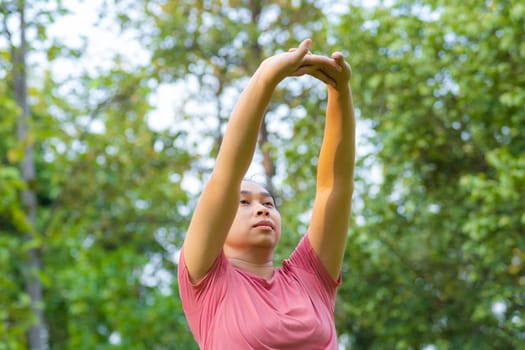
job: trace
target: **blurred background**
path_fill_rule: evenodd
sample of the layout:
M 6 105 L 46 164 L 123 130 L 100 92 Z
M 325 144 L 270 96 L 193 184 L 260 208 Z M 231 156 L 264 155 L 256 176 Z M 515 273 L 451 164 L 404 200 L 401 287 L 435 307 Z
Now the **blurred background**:
M 178 254 L 195 201 L 211 169 L 233 103 L 263 58 L 296 46 L 303 38 L 312 37 L 314 53 L 344 52 L 354 71 L 351 81 L 358 120 L 358 156 L 352 219 L 335 315 L 341 349 L 525 349 L 525 4 L 521 1 L 442 0 L 364 1 L 223 1 L 111 0 L 83 1 L 39 0 L 0 0 L 0 350 L 91 349 L 197 349 L 182 312 L 176 281 Z M 273 190 L 279 199 L 284 226 L 276 262 L 286 257 L 307 228 L 313 196 L 317 158 L 322 136 L 326 98 L 325 86 L 304 76 L 284 81 L 276 92 L 260 134 L 259 147 L 249 174 Z

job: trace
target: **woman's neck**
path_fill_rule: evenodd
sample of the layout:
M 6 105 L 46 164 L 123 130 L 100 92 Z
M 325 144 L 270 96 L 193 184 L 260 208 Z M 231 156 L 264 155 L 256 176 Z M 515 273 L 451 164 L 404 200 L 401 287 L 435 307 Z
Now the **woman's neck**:
M 272 260 L 260 263 L 252 262 L 242 258 L 232 257 L 228 258 L 229 262 L 234 266 L 255 275 L 267 280 L 271 279 L 274 273 L 274 268 Z

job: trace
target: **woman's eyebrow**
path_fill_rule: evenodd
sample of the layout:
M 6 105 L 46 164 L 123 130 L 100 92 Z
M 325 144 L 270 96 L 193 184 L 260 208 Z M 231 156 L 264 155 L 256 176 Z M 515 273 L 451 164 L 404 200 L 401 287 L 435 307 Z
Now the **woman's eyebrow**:
M 271 194 L 269 192 L 263 191 L 258 193 L 257 194 L 264 197 L 268 197 L 273 198 Z M 245 190 L 241 190 L 240 193 L 242 195 L 252 195 L 253 193 L 253 192 Z

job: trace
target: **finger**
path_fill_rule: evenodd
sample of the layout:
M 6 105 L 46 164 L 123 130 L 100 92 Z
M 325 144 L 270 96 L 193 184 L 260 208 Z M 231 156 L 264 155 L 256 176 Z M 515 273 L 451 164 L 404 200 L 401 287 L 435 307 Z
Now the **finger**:
M 307 66 L 302 66 L 297 69 L 292 75 L 296 76 L 309 75 L 321 81 L 326 84 L 331 86 L 336 87 L 336 83 L 334 79 L 333 79 L 325 72 L 313 66 L 311 66 L 305 65 Z
M 311 55 L 307 55 L 305 58 L 305 62 L 304 63 L 308 65 L 323 67 L 325 69 L 332 69 L 336 71 L 337 72 L 341 72 L 342 68 L 340 64 L 334 59 L 330 57 L 320 55 L 316 55 L 312 54 Z
M 308 66 L 305 66 L 303 65 L 299 67 L 290 75 L 295 76 L 301 76 L 307 74 L 308 74 L 312 71 L 312 67 Z
M 320 70 L 315 70 L 308 74 L 314 77 L 328 85 L 329 85 L 335 88 L 336 87 L 336 83 L 334 79 L 333 79 L 327 74 L 324 71 Z
M 341 67 L 343 67 L 345 62 L 343 54 L 340 52 L 336 52 L 332 54 L 332 57 L 337 64 Z
M 296 52 L 297 50 L 297 48 L 291 48 L 287 51 L 290 52 Z M 309 49 L 307 52 L 307 55 L 312 55 L 312 53 Z
M 309 38 L 304 40 L 300 43 L 300 44 L 297 50 L 298 51 L 299 51 L 304 55 L 306 55 L 309 50 L 309 48 L 311 44 L 312 40 Z
M 331 66 L 327 65 L 315 64 L 304 64 L 299 68 L 302 68 L 301 73 L 304 74 L 308 74 L 315 77 L 324 82 L 328 83 L 331 81 L 336 81 L 336 77 L 340 73 Z
M 340 52 L 335 52 L 332 54 L 332 58 L 337 61 L 339 62 L 344 61 L 344 55 Z
M 343 53 L 339 52 L 336 52 L 332 54 L 332 57 L 334 60 L 342 69 L 345 68 L 349 70 L 350 68 L 347 62 L 345 61 Z

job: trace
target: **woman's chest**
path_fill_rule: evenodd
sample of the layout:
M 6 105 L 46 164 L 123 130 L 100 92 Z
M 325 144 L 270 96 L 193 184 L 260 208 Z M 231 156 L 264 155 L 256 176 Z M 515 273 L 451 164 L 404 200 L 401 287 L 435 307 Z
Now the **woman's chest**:
M 325 349 L 335 336 L 335 328 L 330 308 L 323 303 L 321 299 L 298 282 L 286 281 L 286 284 L 269 286 L 237 285 L 235 289 L 228 290 L 218 309 L 213 326 L 213 333 L 217 336 L 226 336 L 237 346 L 250 346 L 254 348 L 300 348 L 305 349 L 304 345 L 308 344 L 307 349 Z

